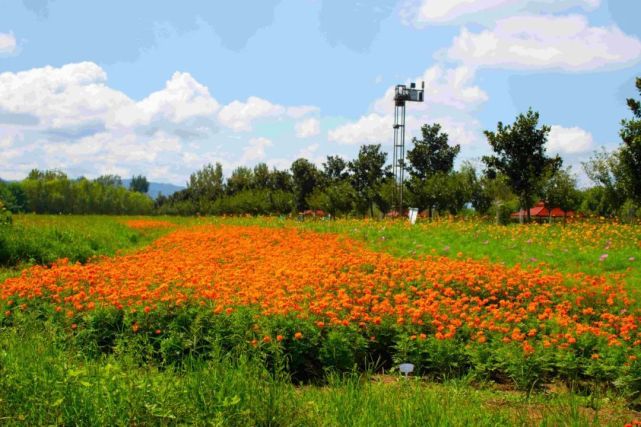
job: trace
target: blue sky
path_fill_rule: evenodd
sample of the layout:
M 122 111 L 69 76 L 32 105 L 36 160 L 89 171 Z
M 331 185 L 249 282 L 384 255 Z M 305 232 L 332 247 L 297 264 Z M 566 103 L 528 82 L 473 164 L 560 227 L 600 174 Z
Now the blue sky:
M 542 122 L 553 127 L 548 151 L 559 153 L 579 173 L 580 162 L 601 146 L 611 150 L 619 145 L 619 121 L 629 116 L 624 99 L 635 95 L 634 78 L 641 75 L 641 28 L 635 20 L 641 15 L 641 2 L 629 0 L 279 0 L 219 2 L 120 1 L 88 2 L 64 0 L 0 0 L 0 178 L 21 180 L 31 168 L 59 168 L 76 177 L 115 173 L 127 177 L 141 172 L 153 180 L 183 184 L 191 172 L 210 162 L 221 162 L 228 174 L 235 167 L 263 162 L 283 168 L 302 155 L 320 164 L 329 153 L 353 157 L 362 143 L 380 143 L 389 151 L 392 141 L 392 114 L 391 89 L 395 84 L 426 80 L 426 103 L 408 105 L 408 135 L 415 135 L 422 123 L 439 122 L 462 149 L 459 161 L 477 159 L 489 151 L 482 130 L 495 129 L 498 121 L 509 122 L 530 107 L 540 111 Z

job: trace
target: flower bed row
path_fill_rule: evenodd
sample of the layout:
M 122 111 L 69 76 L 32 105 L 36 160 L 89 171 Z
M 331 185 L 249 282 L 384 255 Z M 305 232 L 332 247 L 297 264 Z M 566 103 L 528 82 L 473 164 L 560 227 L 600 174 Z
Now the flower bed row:
M 389 367 L 404 360 L 416 363 L 418 373 L 442 377 L 471 374 L 497 380 L 510 380 L 524 388 L 553 379 L 590 380 L 622 384 L 633 391 L 640 355 L 639 306 L 623 287 L 598 276 L 552 274 L 478 261 L 437 257 L 404 260 L 366 249 L 362 244 L 338 235 L 306 232 L 294 229 L 229 226 L 201 226 L 173 231 L 139 252 L 81 265 L 61 261 L 50 268 L 34 267 L 0 285 L 3 323 L 9 324 L 32 312 L 53 319 L 77 338 L 91 343 L 99 351 L 111 351 L 121 338 L 144 340 L 161 361 L 171 363 L 186 354 L 205 354 L 209 343 L 222 343 L 224 348 L 258 351 L 271 358 L 285 356 L 290 371 L 299 379 L 316 375 L 325 368 L 342 370 L 370 366 Z

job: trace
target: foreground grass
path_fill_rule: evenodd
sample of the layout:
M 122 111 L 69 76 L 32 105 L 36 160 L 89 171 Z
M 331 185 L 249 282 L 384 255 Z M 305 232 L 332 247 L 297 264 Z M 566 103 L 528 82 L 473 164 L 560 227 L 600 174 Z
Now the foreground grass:
M 219 354 L 209 361 L 187 361 L 179 367 L 163 367 L 142 361 L 136 351 L 123 341 L 113 354 L 92 359 L 60 340 L 51 339 L 57 331 L 50 324 L 38 322 L 20 329 L 0 330 L 0 419 L 4 425 L 165 425 L 183 424 L 239 426 L 264 425 L 335 426 L 342 425 L 365 426 L 450 426 L 542 425 L 622 425 L 638 415 L 626 409 L 621 401 L 608 396 L 586 398 L 565 392 L 527 397 L 523 394 L 473 388 L 464 383 L 427 384 L 421 381 L 390 376 L 375 378 L 365 375 L 329 375 L 327 385 L 297 387 L 281 374 L 267 371 L 262 363 L 245 355 Z

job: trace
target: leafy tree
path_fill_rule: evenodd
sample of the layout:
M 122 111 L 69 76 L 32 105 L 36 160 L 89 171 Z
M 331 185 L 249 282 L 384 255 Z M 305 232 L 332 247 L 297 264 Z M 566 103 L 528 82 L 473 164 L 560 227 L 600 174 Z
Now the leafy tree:
M 430 125 L 425 125 L 421 127 L 422 137 L 421 141 L 413 137 L 414 148 L 408 151 L 407 156 L 409 163 L 408 170 L 410 175 L 410 179 L 407 184 L 411 194 L 410 198 L 419 209 L 427 209 L 431 220 L 434 208 L 441 209 L 447 209 L 451 207 L 457 210 L 453 205 L 448 205 L 448 198 L 453 195 L 449 175 L 453 169 L 454 161 L 460 150 L 460 145 L 450 146 L 448 142 L 449 138 L 447 133 L 441 131 L 441 125 L 437 123 Z
M 280 170 L 273 168 L 270 174 L 270 179 L 269 188 L 272 190 L 279 190 L 285 192 L 289 192 L 293 191 L 293 183 L 291 174 L 286 170 Z
M 530 110 L 525 114 L 520 114 L 512 125 L 505 126 L 502 122 L 498 123 L 496 132 L 488 131 L 484 132 L 495 154 L 491 156 L 484 156 L 483 160 L 492 174 L 499 172 L 505 175 L 509 185 L 519 199 L 519 204 L 522 209 L 526 210 L 528 222 L 530 218 L 529 209 L 533 202 L 533 198 L 540 183 L 540 177 L 546 169 L 552 174 L 561 167 L 562 161 L 560 157 L 547 157 L 545 147 L 550 129 L 547 125 L 537 129 L 540 113 Z
M 240 192 L 251 188 L 253 180 L 253 173 L 251 169 L 247 167 L 239 166 L 232 172 L 231 176 L 227 179 L 227 183 L 226 187 L 228 195 L 233 195 Z
M 138 176 L 133 176 L 130 182 L 129 189 L 132 191 L 145 194 L 149 191 L 149 183 L 145 176 L 140 175 L 136 175 Z
M 594 152 L 590 159 L 582 164 L 584 170 L 589 179 L 601 190 L 590 192 L 589 197 L 590 200 L 589 205 L 592 212 L 596 212 L 600 215 L 611 215 L 615 214 L 625 201 L 625 172 L 621 160 L 619 151 L 608 152 L 604 149 L 599 152 Z
M 576 186 L 576 179 L 573 175 L 569 166 L 566 170 L 561 169 L 551 176 L 547 177 L 541 189 L 541 195 L 547 209 L 550 210 L 550 221 L 551 219 L 551 210 L 557 206 L 567 213 L 568 210 L 576 210 L 579 206 L 581 202 L 581 195 Z
M 270 171 L 268 167 L 265 163 L 259 163 L 254 167 L 253 171 L 251 187 L 255 189 L 265 189 L 269 188 L 271 179 L 270 175 Z
M 224 191 L 223 172 L 222 166 L 219 162 L 215 165 L 207 164 L 202 169 L 191 174 L 188 184 L 188 190 L 187 194 L 191 194 L 191 197 L 198 200 L 203 199 L 210 200 L 214 200 L 222 196 Z M 183 195 L 179 195 L 176 197 L 180 197 Z
M 454 160 L 460 151 L 460 145 L 451 146 L 447 143 L 449 138 L 447 133 L 441 131 L 441 125 L 437 123 L 430 125 L 423 125 L 421 129 L 422 139 L 413 138 L 414 148 L 407 152 L 407 156 L 409 163 L 408 170 L 411 176 L 421 180 L 425 179 L 437 173 L 447 173 L 451 172 L 453 168 Z
M 302 158 L 299 158 L 292 163 L 291 167 L 293 186 L 295 197 L 296 208 L 300 211 L 307 209 L 309 205 L 307 203 L 307 198 L 315 189 L 319 182 L 319 173 L 316 167 L 306 159 Z
M 326 181 L 331 183 L 334 182 L 342 181 L 348 178 L 349 175 L 347 167 L 348 167 L 348 163 L 343 159 L 339 156 L 327 156 L 327 161 L 323 165 L 323 174 Z
M 389 167 L 385 167 L 387 154 L 381 151 L 381 144 L 377 145 L 364 145 L 360 147 L 358 157 L 354 160 L 349 162 L 348 167 L 351 173 L 351 179 L 352 185 L 357 194 L 362 206 L 366 206 L 370 212 L 370 216 L 374 217 L 374 203 L 381 200 L 381 187 L 386 173 L 389 172 Z
M 324 189 L 317 187 L 307 199 L 308 205 L 313 209 L 320 209 L 331 214 L 334 217 L 350 213 L 354 208 L 354 201 L 356 197 L 355 191 L 347 181 L 341 181 L 330 184 Z
M 641 102 L 637 100 L 630 98 L 627 103 L 635 118 L 622 120 L 622 127 L 620 134 L 623 141 L 623 145 L 620 150 L 620 159 L 622 168 L 626 177 L 625 186 L 629 196 L 636 204 L 641 204 Z M 641 78 L 636 78 L 636 87 L 641 95 Z
M 429 219 L 433 218 L 434 211 L 447 209 L 449 200 L 451 195 L 450 178 L 449 174 L 443 172 L 439 172 L 421 180 L 413 176 L 408 184 L 410 192 L 409 199 L 415 206 L 421 210 L 427 210 Z
M 117 175 L 111 175 L 107 174 L 109 175 L 102 175 L 95 179 L 94 181 L 104 186 L 108 186 L 119 187 L 123 185 L 121 177 Z

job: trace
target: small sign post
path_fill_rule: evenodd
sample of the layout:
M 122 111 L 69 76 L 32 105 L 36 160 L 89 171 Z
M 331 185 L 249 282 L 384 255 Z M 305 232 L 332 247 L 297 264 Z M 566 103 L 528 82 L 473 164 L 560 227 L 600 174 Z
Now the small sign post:
M 411 363 L 403 363 L 399 365 L 399 371 L 407 378 L 409 374 L 413 372 L 414 368 L 414 365 Z
M 411 224 L 414 225 L 416 222 L 418 215 L 418 208 L 409 208 L 408 217 Z

